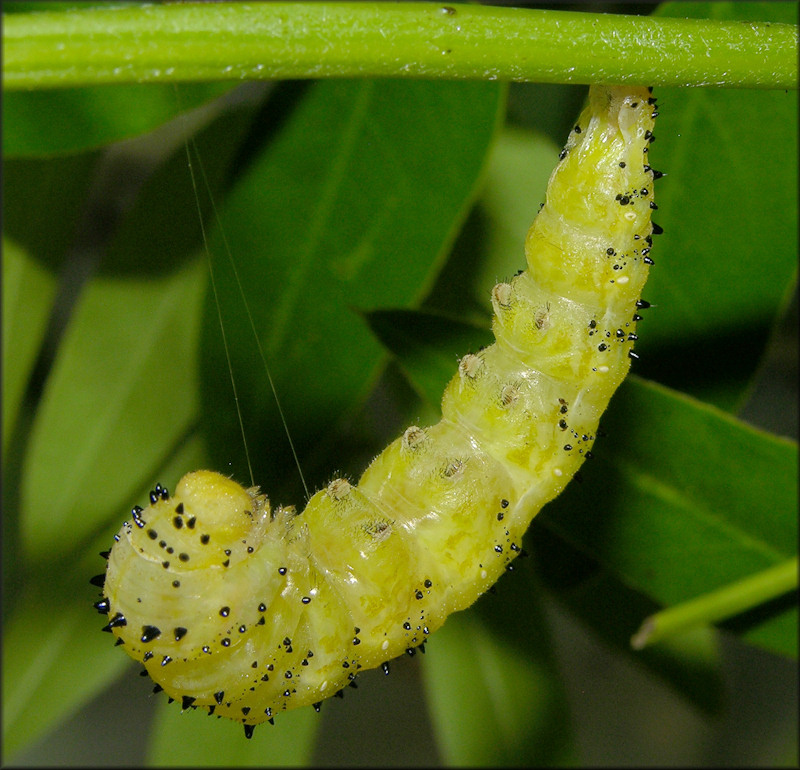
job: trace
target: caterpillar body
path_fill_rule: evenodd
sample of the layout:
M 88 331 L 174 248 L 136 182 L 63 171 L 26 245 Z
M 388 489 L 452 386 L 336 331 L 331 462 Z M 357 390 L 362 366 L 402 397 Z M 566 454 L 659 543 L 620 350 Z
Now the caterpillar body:
M 524 532 L 543 505 L 558 495 L 590 453 L 600 416 L 629 369 L 641 295 L 651 262 L 653 179 L 647 155 L 655 117 L 655 101 L 645 88 L 595 86 L 549 181 L 545 201 L 526 239 L 527 270 L 492 290 L 494 345 L 463 357 L 443 396 L 441 422 L 428 428 L 412 426 L 375 458 L 356 485 L 339 478 L 314 495 L 300 515 L 291 507 L 272 510 L 265 495 L 211 471 L 184 475 L 172 495 L 157 486 L 146 509 L 134 508 L 109 554 L 101 600 L 95 605 L 126 652 L 144 665 L 157 686 L 185 706 L 201 707 L 244 724 L 246 734 L 281 711 L 320 702 L 348 685 L 360 670 L 376 667 L 426 642 L 451 613 L 467 607 L 489 589 L 519 553 Z

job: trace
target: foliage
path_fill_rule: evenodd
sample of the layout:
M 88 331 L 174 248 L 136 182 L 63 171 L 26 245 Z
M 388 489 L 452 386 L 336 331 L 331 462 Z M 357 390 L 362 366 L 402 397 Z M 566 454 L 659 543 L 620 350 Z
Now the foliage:
M 781 763 L 797 757 L 789 732 L 795 700 L 773 722 L 737 724 L 742 740 L 681 739 L 682 724 L 658 724 L 640 738 L 637 710 L 600 674 L 574 687 L 569 668 L 578 629 L 594 640 L 588 654 L 625 672 L 644 665 L 639 685 L 656 702 L 665 682 L 701 727 L 734 713 L 724 696 L 733 674 L 719 652 L 720 632 L 704 627 L 635 654 L 628 639 L 653 609 L 689 599 L 797 554 L 797 448 L 777 403 L 769 433 L 740 419 L 797 284 L 797 92 L 662 88 L 652 163 L 668 175 L 657 183 L 658 222 L 666 232 L 656 240 L 635 373 L 615 398 L 582 483 L 573 485 L 535 521 L 525 544 L 533 556 L 472 609 L 455 617 L 432 639 L 423 663 L 399 660 L 387 685 L 375 675 L 343 703 L 325 704 L 321 721 L 311 710 L 284 715 L 245 743 L 239 726 L 205 721 L 160 702 L 154 725 L 129 709 L 154 709 L 141 681 L 118 683 L 127 659 L 100 632 L 88 578 L 103 568 L 99 556 L 128 512 L 158 480 L 170 487 L 185 470 L 208 465 L 249 480 L 217 314 L 222 313 L 254 477 L 277 503 L 300 502 L 304 494 L 227 256 L 230 249 L 308 484 L 317 488 L 338 470 L 356 477 L 371 456 L 410 422 L 431 422 L 456 356 L 487 341 L 490 286 L 522 267 L 522 240 L 585 90 L 570 86 L 514 86 L 508 96 L 508 118 L 501 129 L 507 89 L 499 83 L 330 79 L 221 92 L 221 86 L 132 86 L 107 99 L 81 89 L 36 94 L 39 151 L 4 160 L 3 349 L 3 740 L 6 757 L 16 758 L 104 688 L 116 686 L 121 702 L 73 730 L 92 736 L 96 762 L 149 760 L 163 764 L 293 764 L 307 761 L 511 764 L 642 761 L 671 761 Z M 784 597 L 723 626 L 743 668 L 786 671 L 782 657 L 796 655 L 797 603 Z M 796 22 L 794 5 L 685 5 L 661 14 Z M 626 740 L 606 754 L 586 730 L 610 731 L 622 710 Z M 60 125 L 91 125 L 82 145 L 64 154 Z M 604 688 L 607 713 L 585 714 L 582 692 Z M 422 674 L 427 699 L 417 689 L 404 704 L 393 688 Z M 356 754 L 366 719 L 382 753 Z M 198 211 L 208 234 L 217 294 L 212 293 Z M 190 135 L 196 190 L 187 163 L 183 135 Z M 4 136 L 25 112 L 4 112 Z M 115 713 L 123 720 L 126 743 L 115 743 Z M 146 126 L 161 126 L 137 139 L 119 139 Z M 766 729 L 773 741 L 743 744 Z M 332 733 L 348 736 L 340 758 Z

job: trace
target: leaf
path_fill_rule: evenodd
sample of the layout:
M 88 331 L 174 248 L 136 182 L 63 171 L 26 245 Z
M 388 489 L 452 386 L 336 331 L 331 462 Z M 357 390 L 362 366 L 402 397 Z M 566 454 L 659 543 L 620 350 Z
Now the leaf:
M 148 755 L 148 763 L 153 766 L 199 767 L 204 766 L 242 767 L 246 766 L 263 767 L 267 761 L 270 765 L 284 767 L 307 766 L 311 757 L 316 729 L 320 718 L 311 708 L 299 709 L 278 715 L 273 726 L 267 723 L 258 726 L 250 740 L 244 738 L 242 725 L 226 720 L 208 720 L 203 713 L 182 713 L 178 703 L 169 704 L 161 700 L 155 722 L 155 731 Z
M 501 90 L 494 84 L 381 81 L 348 82 L 330 81 L 311 85 L 278 126 L 268 128 L 269 143 L 255 151 L 226 204 L 222 224 L 278 394 L 283 394 L 282 411 L 312 488 L 328 481 L 330 468 L 325 452 L 341 444 L 335 433 L 367 395 L 380 371 L 384 355 L 356 310 L 414 305 L 431 283 L 471 199 L 501 103 Z M 255 477 L 275 500 L 294 501 L 304 492 L 286 481 L 297 477 L 290 449 L 282 438 L 284 430 L 235 281 L 224 262 L 216 271 L 216 285 Z M 248 478 L 239 429 L 232 414 L 230 386 L 223 375 L 204 379 L 204 403 L 218 467 L 231 467 L 237 478 Z M 203 347 L 205 371 L 225 372 L 228 368 L 218 328 L 217 310 L 212 298 L 207 308 Z M 224 259 L 226 246 L 219 235 L 212 242 L 216 260 Z
M 112 534 L 119 526 L 115 524 L 83 543 L 73 552 L 61 551 L 35 569 L 25 569 L 18 561 L 5 582 L 3 644 L 3 740 L 4 758 L 8 760 L 60 722 L 74 713 L 131 662 L 115 648 L 109 635 L 99 632 L 106 621 L 95 612 L 91 605 L 101 593 L 89 584 L 90 577 L 101 572 L 104 564 L 99 552 L 108 548 Z M 203 463 L 203 446 L 195 436 L 181 447 L 164 469 L 168 475 L 174 475 L 184 467 L 196 467 Z
M 546 525 L 595 558 L 630 585 L 665 605 L 688 599 L 775 564 L 797 552 L 797 444 L 762 433 L 716 409 L 653 383 L 633 378 L 623 385 L 601 424 L 610 437 L 596 444 L 596 459 L 582 468 L 583 484 L 573 484 L 545 510 Z M 789 637 L 775 633 L 765 644 L 779 652 L 796 648 L 796 626 Z
M 5 157 L 41 157 L 96 148 L 149 131 L 177 115 L 181 110 L 198 106 L 230 90 L 233 86 L 228 83 L 187 83 L 181 85 L 179 102 L 173 85 L 120 85 L 22 92 L 4 92 L 3 119 L 3 153 Z
M 87 153 L 49 159 L 4 159 L 3 199 L 3 232 L 34 258 L 51 269 L 60 269 L 80 230 L 81 218 L 91 191 L 92 176 L 96 173 L 99 157 L 99 153 Z
M 21 480 L 22 537 L 29 554 L 37 559 L 56 548 L 68 550 L 130 505 L 130 499 L 155 483 L 153 477 L 198 421 L 197 370 L 200 314 L 206 286 L 207 266 L 193 255 L 203 242 L 198 217 L 210 215 L 209 203 L 198 208 L 186 169 L 186 153 L 182 146 L 145 184 L 106 250 L 99 275 L 88 282 L 76 304 L 37 412 Z M 230 111 L 208 127 L 195 139 L 197 147 L 210 156 L 204 167 L 210 192 L 220 194 L 236 148 L 252 116 L 253 107 Z M 222 135 L 229 141 L 224 150 L 211 153 Z
M 440 409 L 443 389 L 455 372 L 458 358 L 476 345 L 487 345 L 493 343 L 493 335 L 488 330 L 435 314 L 410 310 L 379 310 L 364 314 L 365 320 L 384 347 L 401 361 L 403 370 L 417 390 L 436 410 Z
M 31 432 L 28 457 L 21 481 L 21 531 L 26 552 L 35 563 L 75 547 L 125 505 L 137 491 L 137 480 L 155 471 L 192 427 L 198 406 L 195 379 L 199 315 L 205 283 L 205 265 L 196 260 L 184 268 L 155 280 L 96 279 L 85 291 L 64 338 Z
M 782 313 L 797 278 L 797 151 L 798 113 L 797 92 L 696 89 L 690 91 L 656 88 L 659 105 L 655 144 L 650 148 L 651 165 L 668 175 L 655 183 L 655 198 L 659 208 L 653 218 L 664 227 L 664 235 L 656 238 L 652 253 L 655 263 L 644 295 L 654 306 L 640 326 L 638 373 L 734 412 L 741 406 L 778 314 Z M 792 10 L 789 4 L 702 4 L 683 3 L 662 7 L 665 15 L 768 19 L 777 12 L 779 21 Z
M 2 347 L 3 353 L 2 380 L 3 402 L 3 449 L 5 454 L 29 378 L 44 336 L 56 289 L 55 277 L 43 268 L 13 242 L 3 239 L 3 316 L 2 320 L 3 334 Z
M 571 728 L 566 699 L 550 646 L 549 630 L 537 596 L 540 591 L 529 570 L 516 570 L 513 579 L 503 581 L 499 595 L 480 599 L 474 611 L 453 614 L 427 648 L 424 660 L 425 684 L 441 753 L 447 765 L 502 766 L 530 766 L 533 762 L 549 765 L 570 759 Z M 520 595 L 525 595 L 525 612 L 518 613 L 515 605 Z M 513 596 L 504 590 L 513 582 Z M 509 624 L 508 619 L 513 614 L 516 620 Z

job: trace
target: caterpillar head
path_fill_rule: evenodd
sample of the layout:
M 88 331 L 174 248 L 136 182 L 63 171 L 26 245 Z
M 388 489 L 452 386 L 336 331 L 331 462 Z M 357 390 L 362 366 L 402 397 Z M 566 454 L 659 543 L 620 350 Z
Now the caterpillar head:
M 269 502 L 256 488 L 246 489 L 218 473 L 201 471 L 184 475 L 172 496 L 160 486 L 150 493 L 151 504 L 145 509 L 133 508 L 133 520 L 124 524 L 109 555 L 103 599 L 97 606 L 111 617 L 107 629 L 116 635 L 128 654 L 145 665 L 152 678 L 173 697 L 184 697 L 188 691 L 199 706 L 214 704 L 214 693 L 235 688 L 235 682 L 224 686 L 226 665 L 234 673 L 238 656 L 247 654 L 247 630 L 257 625 L 272 598 L 277 594 L 283 581 L 275 568 L 270 576 L 252 574 L 259 564 L 270 565 L 280 559 L 281 539 L 276 529 L 288 520 L 290 511 L 279 510 L 271 517 Z M 250 585 L 257 579 L 262 590 L 255 602 Z M 247 558 L 260 551 L 265 560 Z M 274 559 L 262 549 L 277 550 Z

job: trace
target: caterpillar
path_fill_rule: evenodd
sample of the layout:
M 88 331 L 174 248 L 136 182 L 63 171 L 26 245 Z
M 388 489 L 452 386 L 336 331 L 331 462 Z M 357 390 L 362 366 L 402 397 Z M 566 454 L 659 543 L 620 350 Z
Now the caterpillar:
M 109 619 L 105 627 L 172 700 L 241 722 L 247 735 L 281 711 L 319 703 L 350 685 L 360 670 L 383 667 L 392 659 L 425 644 L 451 613 L 468 607 L 496 582 L 522 552 L 521 540 L 533 517 L 564 488 L 591 453 L 600 417 L 630 367 L 640 310 L 649 306 L 640 296 L 649 271 L 652 236 L 661 230 L 651 220 L 654 180 L 660 176 L 647 161 L 657 107 L 650 88 L 591 86 L 588 104 L 569 136 L 525 243 L 527 270 L 491 290 L 495 344 L 463 357 L 442 398 L 442 421 L 430 427 L 411 426 L 372 461 L 356 485 L 340 477 L 312 496 L 300 514 L 292 507 L 271 508 L 266 495 L 207 469 L 183 476 L 173 494 L 156 485 L 147 508 L 134 507 L 108 552 L 106 572 L 91 581 L 103 590 L 94 607 Z

